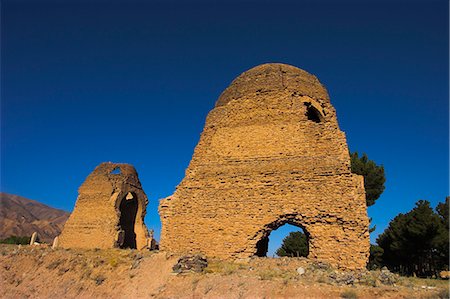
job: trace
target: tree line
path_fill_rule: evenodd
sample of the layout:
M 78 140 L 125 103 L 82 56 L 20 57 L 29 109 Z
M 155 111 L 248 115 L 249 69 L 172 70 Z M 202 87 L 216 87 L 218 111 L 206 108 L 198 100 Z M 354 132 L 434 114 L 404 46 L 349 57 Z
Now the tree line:
M 404 275 L 413 275 L 421 277 L 437 277 L 440 271 L 449 269 L 449 197 L 447 197 L 444 202 L 438 204 L 435 210 L 431 207 L 429 202 L 425 200 L 419 200 L 416 205 L 412 210 L 405 214 L 400 213 L 390 222 L 388 227 L 376 240 L 377 245 L 371 245 L 371 254 L 368 267 L 373 269 L 384 265 L 393 271 L 397 272 Z
M 0 244 L 17 244 L 26 245 L 30 243 L 31 239 L 31 237 L 23 236 L 16 236 L 14 235 L 0 240 Z

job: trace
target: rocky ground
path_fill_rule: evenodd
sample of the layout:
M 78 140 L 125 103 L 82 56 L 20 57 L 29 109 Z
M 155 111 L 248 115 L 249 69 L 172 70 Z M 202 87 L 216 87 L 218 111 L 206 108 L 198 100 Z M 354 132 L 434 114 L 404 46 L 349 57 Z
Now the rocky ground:
M 448 298 L 449 281 L 433 279 L 404 278 L 391 273 L 386 270 L 378 271 L 344 272 L 333 269 L 326 264 L 301 258 L 254 258 L 235 262 L 216 260 L 206 260 L 198 257 L 184 258 L 179 264 L 180 257 L 168 255 L 162 252 L 140 252 L 133 250 L 70 250 L 33 246 L 1 245 L 0 250 L 0 298 L 7 298 L 198 298 Z

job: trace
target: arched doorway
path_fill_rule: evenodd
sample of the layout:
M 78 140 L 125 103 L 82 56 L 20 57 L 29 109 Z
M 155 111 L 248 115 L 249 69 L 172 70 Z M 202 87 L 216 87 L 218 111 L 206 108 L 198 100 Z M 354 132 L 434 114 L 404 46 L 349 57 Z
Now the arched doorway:
M 307 257 L 309 253 L 309 246 L 310 236 L 306 229 L 302 226 L 293 221 L 280 220 L 272 223 L 266 226 L 259 240 L 256 244 L 256 249 L 255 256 L 262 257 L 278 257 L 282 256 L 293 257 Z
M 119 224 L 122 235 L 120 239 L 119 246 L 121 248 L 125 248 L 136 249 L 136 239 L 135 226 L 136 218 L 138 207 L 138 201 L 135 195 L 128 193 L 126 197 L 121 200 L 119 208 L 120 214 Z

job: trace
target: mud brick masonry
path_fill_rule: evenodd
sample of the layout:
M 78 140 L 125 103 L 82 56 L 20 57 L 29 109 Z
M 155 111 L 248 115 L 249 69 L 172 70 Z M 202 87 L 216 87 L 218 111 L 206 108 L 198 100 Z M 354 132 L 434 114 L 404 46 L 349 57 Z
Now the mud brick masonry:
M 212 257 L 229 258 L 245 258 L 256 255 L 266 255 L 269 232 L 287 223 L 303 228 L 309 238 L 309 257 L 326 261 L 339 268 L 356 269 L 365 268 L 369 253 L 369 224 L 362 176 L 351 173 L 349 153 L 345 135 L 339 128 L 334 107 L 325 88 L 316 77 L 298 68 L 283 64 L 264 64 L 251 69 L 237 77 L 218 99 L 214 108 L 208 115 L 204 129 L 184 178 L 172 196 L 161 200 L 159 208 L 162 224 L 160 249 L 176 253 L 200 252 Z M 86 185 L 80 189 L 80 200 L 90 188 Z M 111 215 L 107 220 L 110 228 L 116 219 Z M 106 184 L 100 188 L 111 192 L 111 184 Z M 101 212 L 93 206 L 91 212 Z M 124 196 L 123 191 L 114 198 Z
M 79 193 L 74 210 L 64 227 L 59 239 L 59 246 L 66 248 L 131 248 L 142 249 L 151 246 L 152 236 L 148 231 L 144 223 L 144 218 L 148 201 L 146 195 L 142 189 L 137 173 L 133 166 L 126 164 L 118 164 L 107 162 L 99 165 L 87 178 L 79 189 Z

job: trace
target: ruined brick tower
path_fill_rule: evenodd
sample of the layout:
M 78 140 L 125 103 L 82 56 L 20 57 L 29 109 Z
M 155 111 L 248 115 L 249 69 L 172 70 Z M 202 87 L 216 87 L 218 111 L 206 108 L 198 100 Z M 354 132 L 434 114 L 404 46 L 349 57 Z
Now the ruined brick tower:
M 79 193 L 74 210 L 65 225 L 59 239 L 59 246 L 66 248 L 131 248 L 142 249 L 148 247 L 152 239 L 144 223 L 144 217 L 146 212 L 147 198 L 142 188 L 136 171 L 132 165 L 109 163 L 101 163 L 87 178 L 79 189 Z
M 295 67 L 282 64 L 264 64 L 251 69 L 237 77 L 218 99 L 214 108 L 209 114 L 202 134 L 184 178 L 173 195 L 161 201 L 159 209 L 162 222 L 160 249 L 177 253 L 200 252 L 210 256 L 225 258 L 244 258 L 256 255 L 266 255 L 269 232 L 287 223 L 303 228 L 309 238 L 309 258 L 321 259 L 341 268 L 358 269 L 365 267 L 369 253 L 369 237 L 363 177 L 351 173 L 349 153 L 344 132 L 339 129 L 335 110 L 331 104 L 326 90 L 315 76 Z

